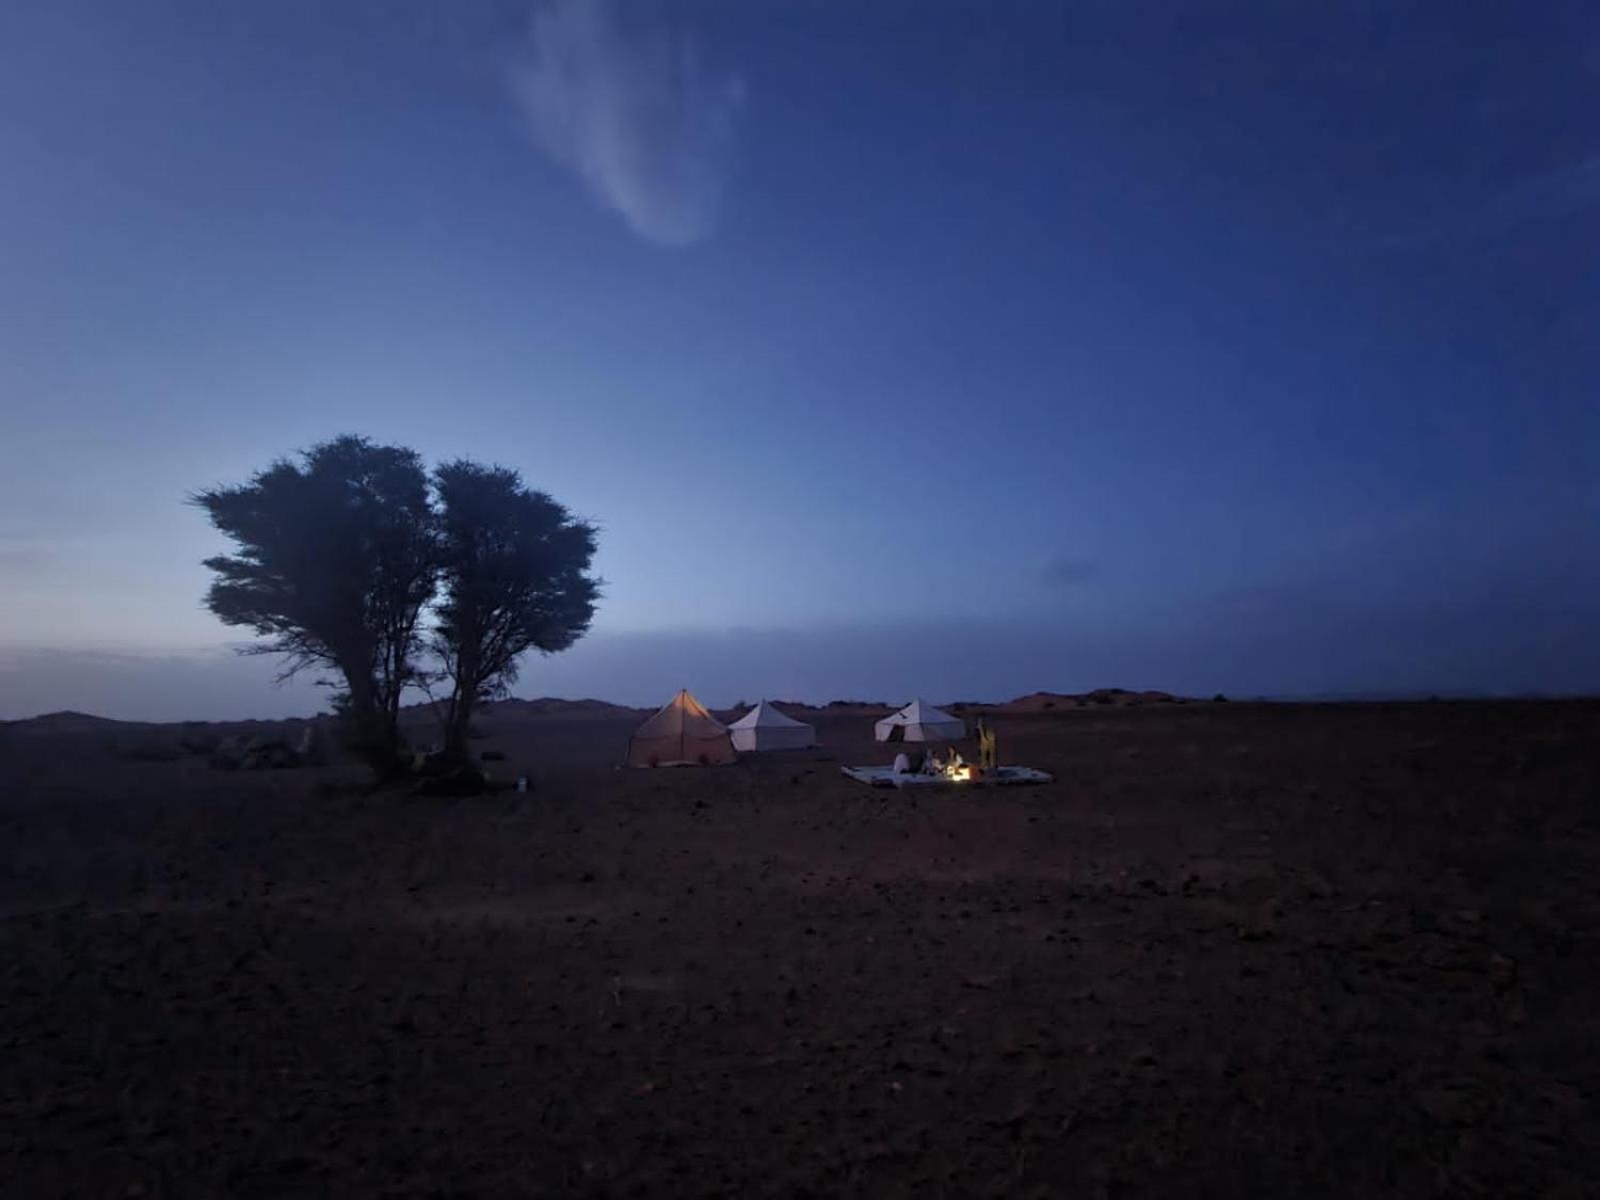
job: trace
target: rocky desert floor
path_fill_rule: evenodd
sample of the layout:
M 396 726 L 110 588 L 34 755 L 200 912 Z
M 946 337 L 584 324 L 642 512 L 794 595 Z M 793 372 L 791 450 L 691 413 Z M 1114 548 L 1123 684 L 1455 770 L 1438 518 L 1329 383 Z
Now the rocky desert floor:
M 528 773 L 533 789 L 452 800 L 364 790 L 355 767 L 218 773 L 204 759 L 138 752 L 163 731 L 119 726 L 53 733 L 21 723 L 0 734 L 0 1189 L 12 1197 L 303 1196 L 1590 1196 L 1600 1191 L 1600 703 L 1434 703 L 1409 705 L 1181 705 L 999 717 L 1001 757 L 1055 772 L 1052 786 L 913 794 L 870 790 L 838 775 L 839 763 L 885 761 L 864 717 L 820 718 L 821 747 L 711 770 L 615 770 L 633 719 L 499 714 L 485 723 L 504 774 Z

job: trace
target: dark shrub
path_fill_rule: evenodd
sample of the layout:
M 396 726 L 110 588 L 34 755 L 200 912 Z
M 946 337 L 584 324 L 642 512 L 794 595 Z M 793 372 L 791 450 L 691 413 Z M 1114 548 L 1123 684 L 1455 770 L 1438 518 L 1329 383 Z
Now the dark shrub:
M 415 789 L 417 795 L 433 797 L 448 797 L 476 795 L 486 790 L 489 784 L 482 772 L 473 767 L 463 767 L 448 773 L 420 780 Z
M 181 760 L 186 753 L 180 746 L 160 743 L 146 743 L 123 748 L 120 752 L 120 757 L 125 760 L 135 762 L 171 762 Z

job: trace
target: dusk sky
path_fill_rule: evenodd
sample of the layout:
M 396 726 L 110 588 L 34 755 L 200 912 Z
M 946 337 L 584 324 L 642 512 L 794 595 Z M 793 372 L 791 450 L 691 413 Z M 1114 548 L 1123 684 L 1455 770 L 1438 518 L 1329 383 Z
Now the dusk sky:
M 227 547 L 184 497 L 341 432 L 507 464 L 599 526 L 604 599 L 591 635 L 566 655 L 527 661 L 518 692 L 658 703 L 684 685 L 719 706 L 743 698 L 987 699 L 1115 685 L 1211 694 L 1600 691 L 1600 7 L 1592 3 L 947 3 L 901 0 L 717 3 L 6 2 L 0 16 L 0 718 L 69 707 L 119 717 L 220 718 L 314 712 L 324 697 L 226 649 L 242 639 L 203 609 L 204 558 Z

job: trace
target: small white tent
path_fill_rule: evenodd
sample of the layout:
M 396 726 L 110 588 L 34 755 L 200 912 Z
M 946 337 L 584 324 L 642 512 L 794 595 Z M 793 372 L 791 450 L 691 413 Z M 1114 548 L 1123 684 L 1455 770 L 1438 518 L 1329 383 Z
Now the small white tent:
M 965 736 L 965 726 L 962 720 L 918 699 L 897 712 L 875 723 L 875 737 L 878 742 L 928 742 L 958 740 Z
M 681 690 L 676 697 L 641 725 L 630 739 L 627 758 L 628 765 L 643 767 L 722 764 L 736 761 L 736 756 L 726 727 L 709 713 L 687 690 Z
M 815 745 L 815 731 L 814 726 L 792 719 L 763 700 L 744 716 L 729 726 L 732 742 L 737 751 L 757 751 L 806 748 Z

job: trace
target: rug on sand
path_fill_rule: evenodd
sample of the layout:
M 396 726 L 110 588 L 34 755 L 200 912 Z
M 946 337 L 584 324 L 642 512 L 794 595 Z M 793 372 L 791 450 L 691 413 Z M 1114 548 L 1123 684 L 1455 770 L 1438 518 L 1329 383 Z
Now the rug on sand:
M 979 779 L 967 780 L 955 780 L 942 775 L 911 773 L 898 773 L 890 766 L 842 766 L 840 772 L 851 778 L 874 787 L 971 786 L 976 787 L 1047 783 L 1054 779 L 1048 773 L 1031 768 L 1018 766 L 1001 767 Z

